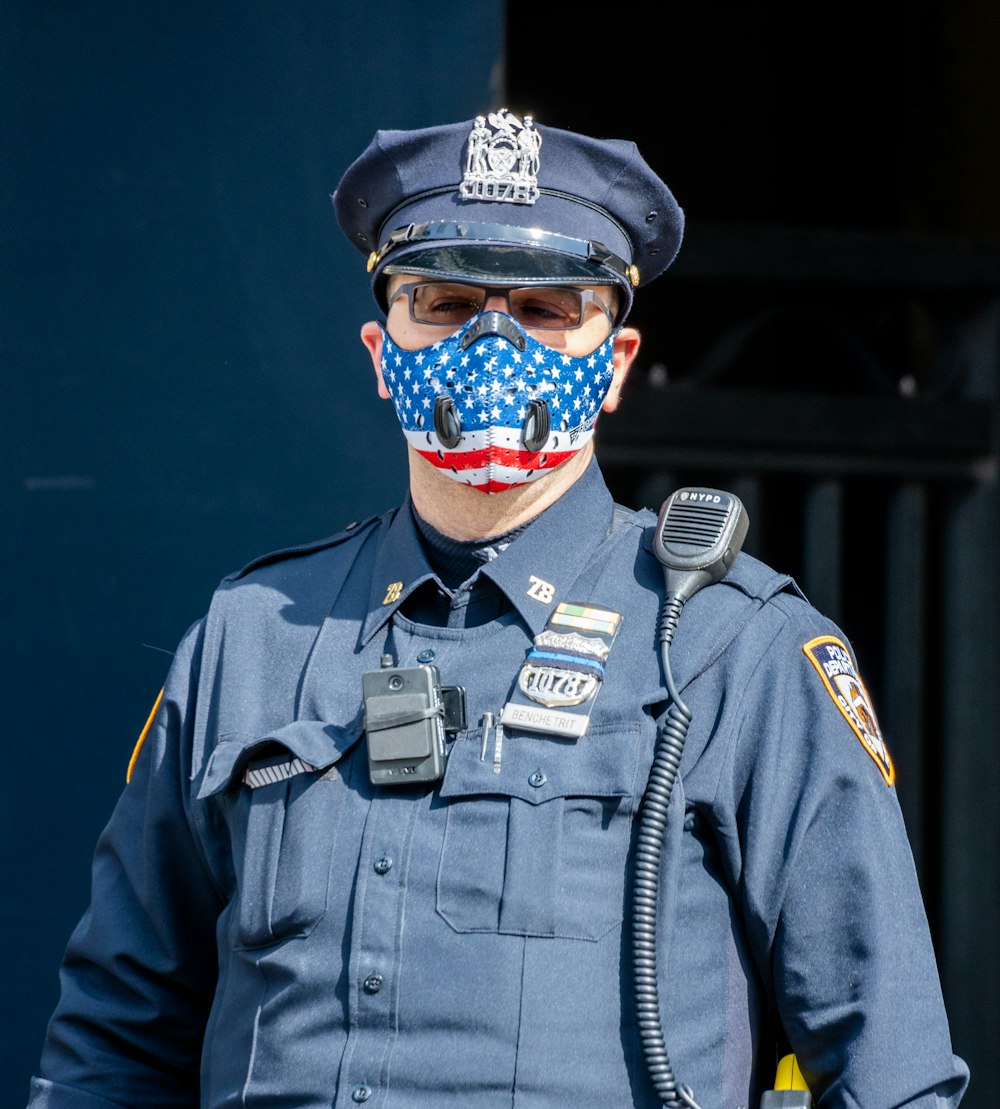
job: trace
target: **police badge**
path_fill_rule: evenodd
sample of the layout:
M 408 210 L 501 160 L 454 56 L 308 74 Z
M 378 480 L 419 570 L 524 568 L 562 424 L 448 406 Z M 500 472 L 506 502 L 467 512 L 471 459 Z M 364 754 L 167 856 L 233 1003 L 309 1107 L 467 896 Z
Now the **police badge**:
M 577 739 L 586 734 L 593 705 L 603 680 L 605 665 L 621 621 L 620 614 L 611 611 L 577 604 L 560 603 L 552 613 L 545 628 L 534 640 L 534 644 L 519 672 L 515 691 L 501 712 L 500 721 L 504 724 L 526 730 Z
M 523 121 L 503 108 L 486 116 L 477 116 L 468 139 L 466 167 L 459 194 L 465 199 L 534 204 L 539 194 L 537 180 L 541 134 L 534 128 L 532 116 L 525 116 Z

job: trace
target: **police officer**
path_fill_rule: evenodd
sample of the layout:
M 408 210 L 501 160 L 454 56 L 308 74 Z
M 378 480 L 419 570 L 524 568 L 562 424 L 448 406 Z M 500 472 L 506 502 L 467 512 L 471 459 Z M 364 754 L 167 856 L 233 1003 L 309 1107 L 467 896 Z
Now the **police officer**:
M 848 1109 L 957 1106 L 969 1074 L 952 1049 L 921 898 L 893 786 L 894 769 L 849 644 L 784 575 L 741 553 L 722 578 L 693 593 L 673 631 L 668 674 L 656 642 L 666 588 L 654 538 L 657 515 L 614 505 L 592 450 L 595 420 L 614 409 L 640 337 L 626 322 L 635 289 L 668 267 L 681 244 L 682 210 L 632 143 L 570 133 L 500 108 L 463 123 L 379 134 L 343 176 L 333 200 L 340 227 L 363 253 L 384 320 L 361 328 L 381 397 L 392 401 L 408 443 L 410 493 L 402 506 L 313 544 L 268 555 L 222 580 L 206 615 L 185 635 L 129 767 L 129 781 L 96 850 L 92 905 L 72 935 L 30 1105 L 53 1108 L 274 1106 L 403 1109 L 653 1106 L 757 1107 L 781 1053 L 793 1051 L 818 1105 Z M 687 710 L 682 759 L 663 808 L 653 949 L 662 1060 L 639 1029 L 634 866 L 654 752 L 681 697 Z M 662 1093 L 663 1059 L 677 1080 Z

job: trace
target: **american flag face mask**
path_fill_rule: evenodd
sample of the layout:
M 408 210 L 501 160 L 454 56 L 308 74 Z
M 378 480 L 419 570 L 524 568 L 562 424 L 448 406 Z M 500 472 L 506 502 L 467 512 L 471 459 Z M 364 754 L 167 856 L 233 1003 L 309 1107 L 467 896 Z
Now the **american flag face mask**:
M 491 311 L 477 314 L 451 336 L 414 351 L 397 346 L 383 329 L 381 371 L 409 446 L 450 478 L 486 493 L 500 492 L 532 481 L 562 464 L 591 440 L 598 415 L 614 374 L 613 350 L 617 329 L 591 354 L 571 357 L 532 338 L 507 314 Z

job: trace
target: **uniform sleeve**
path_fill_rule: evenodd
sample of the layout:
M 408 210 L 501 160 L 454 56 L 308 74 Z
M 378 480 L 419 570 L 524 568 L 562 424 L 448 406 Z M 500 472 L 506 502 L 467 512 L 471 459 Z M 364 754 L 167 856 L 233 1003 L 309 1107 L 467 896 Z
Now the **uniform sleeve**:
M 190 816 L 190 721 L 196 696 L 201 630 L 196 624 L 181 643 L 144 743 L 136 753 L 130 777 L 95 851 L 90 906 L 71 936 L 60 973 L 61 995 L 47 1031 L 38 1077 L 32 1080 L 31 1109 L 99 1109 L 106 1106 L 187 1107 L 198 1104 L 200 1048 L 218 974 L 214 930 L 222 904 Z
M 889 1109 L 906 1106 L 934 1109 L 957 1105 L 969 1080 L 965 1063 L 953 1054 L 931 938 L 909 844 L 893 783 L 895 771 L 870 700 L 843 632 L 815 615 L 802 614 L 790 603 L 790 617 L 759 662 L 744 698 L 735 762 L 734 809 L 743 860 L 741 888 L 744 914 L 762 973 L 770 982 L 780 1020 L 820 1109 Z

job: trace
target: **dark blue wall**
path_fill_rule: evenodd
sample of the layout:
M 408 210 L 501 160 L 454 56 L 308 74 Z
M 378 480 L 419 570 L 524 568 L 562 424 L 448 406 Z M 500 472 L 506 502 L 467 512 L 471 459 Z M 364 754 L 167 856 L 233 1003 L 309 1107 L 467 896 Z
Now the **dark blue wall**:
M 91 848 L 124 781 L 126 764 L 181 633 L 202 613 L 217 579 L 261 552 L 324 535 L 397 501 L 404 487 L 402 441 L 387 405 L 379 401 L 357 329 L 374 314 L 361 255 L 340 236 L 328 199 L 341 173 L 379 127 L 406 127 L 466 118 L 496 101 L 502 79 L 503 4 L 385 0 L 376 6 L 321 0 L 138 4 L 115 0 L 8 0 L 0 9 L 0 367 L 0 694 L 4 711 L 0 840 L 6 885 L 0 906 L 0 929 L 6 966 L 0 998 L 0 1105 L 22 1105 L 57 991 L 57 966 L 71 927 L 86 905 Z

